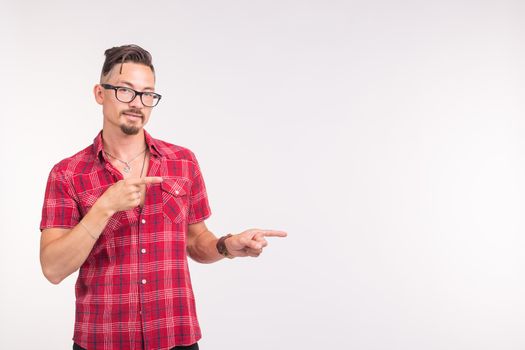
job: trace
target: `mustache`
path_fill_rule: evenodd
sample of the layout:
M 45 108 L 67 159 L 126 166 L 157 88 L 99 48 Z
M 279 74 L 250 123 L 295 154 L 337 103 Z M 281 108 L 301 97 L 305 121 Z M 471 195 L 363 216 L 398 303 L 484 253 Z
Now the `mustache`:
M 129 113 L 139 115 L 143 118 L 144 118 L 144 116 L 143 112 L 139 109 L 128 109 L 120 112 L 120 115 L 122 115 L 126 113 Z

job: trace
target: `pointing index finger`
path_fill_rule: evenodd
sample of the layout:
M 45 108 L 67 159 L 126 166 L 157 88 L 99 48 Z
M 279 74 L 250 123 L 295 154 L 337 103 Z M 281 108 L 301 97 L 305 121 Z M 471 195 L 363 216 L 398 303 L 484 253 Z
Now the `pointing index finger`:
M 164 180 L 163 179 L 162 177 L 144 177 L 141 182 L 143 184 L 153 184 L 160 183 Z
M 284 231 L 276 230 L 262 230 L 261 232 L 263 237 L 286 237 L 287 235 L 288 234 Z

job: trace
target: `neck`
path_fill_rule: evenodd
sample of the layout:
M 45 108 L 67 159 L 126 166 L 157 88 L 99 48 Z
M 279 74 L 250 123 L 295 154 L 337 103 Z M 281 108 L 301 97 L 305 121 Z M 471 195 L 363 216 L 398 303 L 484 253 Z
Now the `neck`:
M 121 159 L 128 159 L 131 157 L 135 156 L 144 150 L 146 146 L 145 138 L 143 129 L 139 131 L 136 135 L 126 135 L 120 129 L 116 132 L 112 132 L 106 128 L 104 128 L 102 134 L 104 150 Z

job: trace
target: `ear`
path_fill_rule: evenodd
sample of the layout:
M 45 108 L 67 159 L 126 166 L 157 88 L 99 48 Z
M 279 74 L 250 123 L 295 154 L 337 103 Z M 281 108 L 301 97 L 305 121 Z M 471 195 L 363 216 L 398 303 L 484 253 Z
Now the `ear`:
M 93 89 L 94 94 L 96 102 L 101 105 L 103 104 L 104 98 L 103 88 L 100 84 L 96 84 Z

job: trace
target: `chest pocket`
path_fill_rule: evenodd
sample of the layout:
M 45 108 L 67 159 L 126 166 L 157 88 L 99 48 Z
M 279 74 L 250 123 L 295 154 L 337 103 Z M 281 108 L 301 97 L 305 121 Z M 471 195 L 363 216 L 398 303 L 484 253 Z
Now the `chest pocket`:
M 172 222 L 179 223 L 185 220 L 188 216 L 189 204 L 189 180 L 182 178 L 165 178 L 161 184 L 163 207 L 163 214 Z

